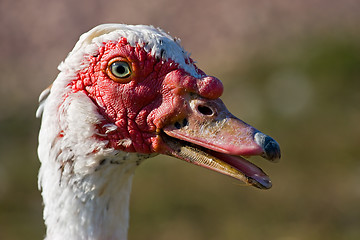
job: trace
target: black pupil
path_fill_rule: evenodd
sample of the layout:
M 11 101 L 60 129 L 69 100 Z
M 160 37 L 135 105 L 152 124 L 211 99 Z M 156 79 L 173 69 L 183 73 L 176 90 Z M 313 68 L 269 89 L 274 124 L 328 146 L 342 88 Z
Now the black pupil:
M 112 65 L 112 69 L 115 75 L 119 75 L 121 76 L 127 73 L 127 72 L 126 68 L 125 63 L 115 63 Z

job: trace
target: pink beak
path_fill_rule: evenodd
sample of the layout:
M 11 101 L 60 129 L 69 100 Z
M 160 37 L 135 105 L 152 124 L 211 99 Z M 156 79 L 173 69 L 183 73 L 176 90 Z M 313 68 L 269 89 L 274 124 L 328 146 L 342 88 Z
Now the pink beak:
M 213 170 L 243 181 L 258 188 L 267 189 L 272 186 L 270 179 L 261 169 L 243 158 L 256 155 L 259 155 L 274 162 L 280 158 L 280 148 L 278 144 L 275 140 L 235 117 L 228 110 L 220 99 L 211 100 L 202 98 L 198 96 L 193 96 L 189 103 L 189 112 L 187 117 L 171 125 L 166 126 L 163 130 L 169 137 L 165 137 L 165 141 L 171 149 L 167 154 L 171 155 L 184 160 Z

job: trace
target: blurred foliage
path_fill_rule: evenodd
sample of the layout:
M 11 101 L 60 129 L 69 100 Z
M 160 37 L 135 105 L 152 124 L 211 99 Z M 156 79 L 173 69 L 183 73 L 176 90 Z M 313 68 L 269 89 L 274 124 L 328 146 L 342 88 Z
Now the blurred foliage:
M 39 128 L 39 123 L 34 114 L 35 108 L 34 104 L 23 105 L 23 109 L 15 114 L 0 119 L 0 220 L 0 239 L 41 239 L 44 231 L 42 220 L 42 200 L 37 188 L 37 172 L 40 165 L 37 159 L 36 153 L 37 141 L 37 132 Z
M 347 32 L 334 32 L 305 34 L 301 39 L 287 38 L 264 47 L 258 39 L 259 49 L 245 56 L 241 55 L 232 66 L 220 75 L 225 87 L 223 99 L 227 106 L 236 116 L 275 138 L 281 145 L 283 157 L 278 164 L 269 163 L 259 158 L 251 159 L 271 176 L 274 186 L 269 192 L 247 187 L 229 178 L 168 157 L 158 157 L 144 162 L 137 171 L 134 181 L 131 208 L 131 222 L 129 239 L 199 239 L 282 239 L 286 240 L 331 239 L 360 239 L 360 189 L 358 185 L 360 178 L 359 146 L 360 140 L 360 93 L 360 36 Z M 40 165 L 36 157 L 37 135 L 40 120 L 35 119 L 36 99 L 31 97 L 31 101 L 22 102 L 11 108 L 2 103 L 0 107 L 7 106 L 8 114 L 0 117 L 0 239 L 41 239 L 44 234 L 40 193 L 37 189 L 37 172 Z M 222 69 L 220 64 L 212 70 L 213 75 Z M 9 80 L 9 84 L 22 86 L 22 82 L 15 83 Z M 1 69 L 9 68 L 4 62 Z M 15 73 L 9 69 L 9 77 Z M 24 86 L 32 85 L 30 80 Z M 29 69 L 21 68 L 24 73 Z M 20 93 L 26 92 L 27 86 Z M 14 92 L 14 99 L 19 97 Z

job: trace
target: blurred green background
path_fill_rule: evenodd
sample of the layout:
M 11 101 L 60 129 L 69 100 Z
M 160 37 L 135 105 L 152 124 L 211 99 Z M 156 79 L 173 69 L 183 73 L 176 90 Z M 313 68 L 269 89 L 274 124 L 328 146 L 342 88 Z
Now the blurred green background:
M 129 239 L 281 239 L 285 240 L 316 239 L 360 239 L 360 13 L 360 2 L 355 0 L 331 1 L 324 0 L 310 1 L 262 0 L 256 1 L 216 0 L 204 1 L 167 1 L 163 0 L 143 1 L 90 1 L 0 0 L 0 7 L 0 199 L 0 239 L 42 239 L 45 231 L 42 219 L 42 201 L 37 186 L 37 174 L 39 166 L 36 153 L 38 131 L 40 120 L 35 118 L 38 94 L 57 77 L 57 67 L 74 45 L 80 34 L 101 23 L 109 22 L 156 25 L 182 39 L 182 44 L 207 74 L 216 76 L 224 82 L 225 90 L 222 99 L 235 115 L 276 139 L 282 147 L 282 160 L 276 164 L 253 158 L 273 179 L 273 189 L 266 191 L 248 187 L 232 179 L 168 157 L 158 157 L 146 161 L 138 168 L 134 181 L 131 203 L 131 222 Z

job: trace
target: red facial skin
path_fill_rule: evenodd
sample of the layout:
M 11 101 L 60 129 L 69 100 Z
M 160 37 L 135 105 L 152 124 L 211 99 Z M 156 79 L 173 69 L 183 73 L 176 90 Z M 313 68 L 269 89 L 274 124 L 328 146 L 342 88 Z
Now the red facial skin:
M 138 45 L 134 47 L 130 46 L 124 37 L 118 43 L 108 42 L 98 49 L 98 55 L 86 57 L 90 62 L 89 66 L 81 70 L 78 74 L 78 78 L 71 83 L 74 92 L 83 91 L 98 106 L 99 112 L 106 119 L 98 128 L 99 133 L 105 133 L 104 124 L 113 123 L 118 127 L 117 131 L 112 132 L 101 138 L 109 140 L 109 147 L 129 152 L 150 153 L 161 152 L 164 145 L 161 138 L 158 134 L 164 126 L 174 123 L 176 120 L 185 118 L 188 113 L 188 100 L 189 93 L 195 93 L 202 97 L 210 99 L 216 99 L 220 97 L 223 91 L 223 85 L 219 79 L 207 75 L 195 67 L 201 78 L 197 79 L 186 72 L 170 59 L 164 61 L 157 59 Z M 107 73 L 109 63 L 113 58 L 118 58 L 128 63 L 132 70 L 131 76 L 119 82 L 112 80 Z M 131 145 L 122 144 L 123 139 L 131 139 Z M 189 63 L 193 64 L 190 58 Z

